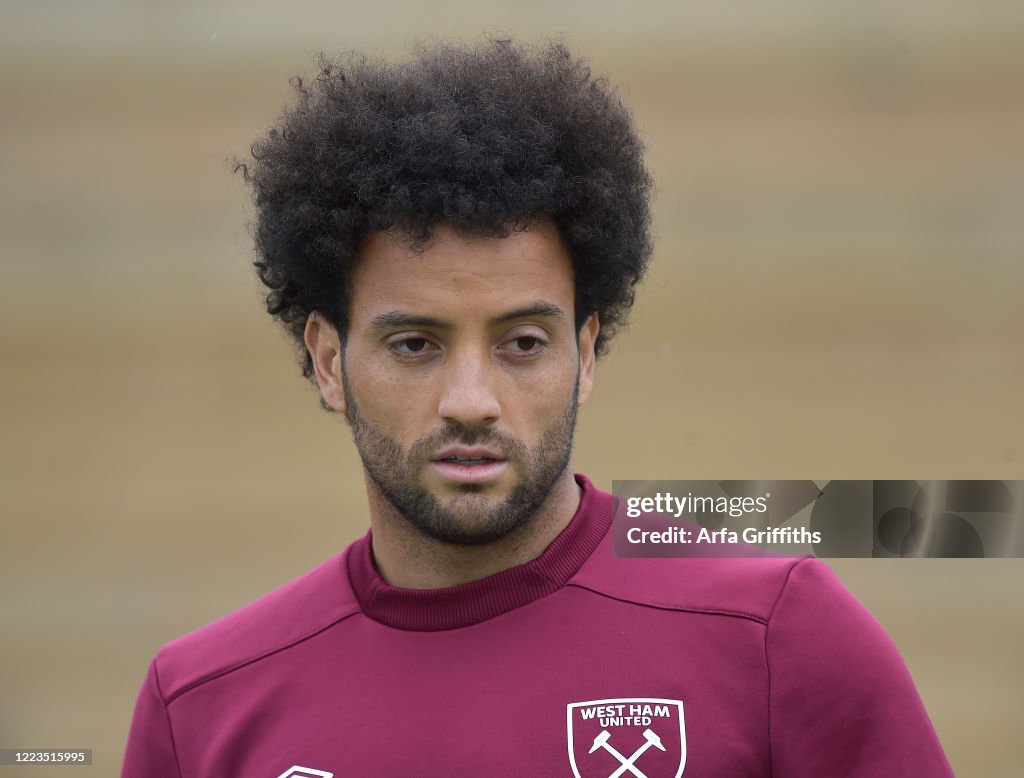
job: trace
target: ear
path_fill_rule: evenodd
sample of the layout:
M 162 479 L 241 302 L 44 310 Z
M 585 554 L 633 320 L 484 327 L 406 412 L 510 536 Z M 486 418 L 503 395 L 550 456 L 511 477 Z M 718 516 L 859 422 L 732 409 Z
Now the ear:
M 599 315 L 595 312 L 589 316 L 582 326 L 579 335 L 579 350 L 580 362 L 578 402 L 583 405 L 592 392 L 596 361 L 595 345 L 600 328 Z
M 345 414 L 346 406 L 341 367 L 342 358 L 339 335 L 333 326 L 323 317 L 314 311 L 308 317 L 304 332 L 304 342 L 311 357 L 316 379 L 325 403 L 336 412 Z

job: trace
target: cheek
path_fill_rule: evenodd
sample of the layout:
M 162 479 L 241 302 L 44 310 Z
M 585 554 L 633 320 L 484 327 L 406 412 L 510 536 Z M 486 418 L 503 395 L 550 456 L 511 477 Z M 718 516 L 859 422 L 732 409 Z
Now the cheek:
M 430 382 L 417 377 L 397 376 L 393 372 L 376 369 L 364 362 L 359 369 L 348 373 L 350 390 L 361 415 L 378 429 L 399 440 L 404 438 L 403 432 L 411 427 L 429 422 L 437 405 L 432 396 Z
M 510 392 L 504 405 L 504 414 L 507 419 L 515 418 L 520 425 L 524 433 L 531 437 L 539 438 L 543 430 L 563 416 L 575 390 L 576 374 L 541 377 L 536 377 L 516 383 L 514 390 Z

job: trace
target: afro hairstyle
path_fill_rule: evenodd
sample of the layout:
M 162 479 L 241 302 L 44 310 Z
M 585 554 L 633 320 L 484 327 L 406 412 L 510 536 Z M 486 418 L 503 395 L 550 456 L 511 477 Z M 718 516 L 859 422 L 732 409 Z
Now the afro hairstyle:
M 333 58 L 320 54 L 315 79 L 291 78 L 295 99 L 251 150 L 253 161 L 236 165 L 253 189 L 256 272 L 266 288 L 265 309 L 289 332 L 304 376 L 315 381 L 312 361 L 302 341 L 306 321 L 314 310 L 332 324 L 345 342 L 350 294 L 347 286 L 364 240 L 374 231 L 396 231 L 417 251 L 430 240 L 432 226 L 443 222 L 467 236 L 505 237 L 543 218 L 555 224 L 574 264 L 576 331 L 595 312 L 602 323 L 595 349 L 599 357 L 625 320 L 651 253 L 649 200 L 653 183 L 643 162 L 643 146 L 630 115 L 604 77 L 594 77 L 589 67 L 560 40 L 529 47 L 505 39 L 487 38 L 468 46 L 445 42 L 417 45 L 409 62 L 393 63 L 352 53 Z

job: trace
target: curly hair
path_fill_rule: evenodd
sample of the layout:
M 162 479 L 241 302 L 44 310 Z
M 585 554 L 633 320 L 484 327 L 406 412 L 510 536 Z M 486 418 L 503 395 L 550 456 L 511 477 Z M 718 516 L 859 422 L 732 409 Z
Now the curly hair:
M 444 222 L 466 235 L 504 237 L 542 218 L 555 223 L 573 262 L 577 332 L 589 315 L 598 313 L 602 327 L 595 347 L 599 357 L 625 320 L 651 253 L 649 201 L 652 182 L 643 162 L 643 147 L 629 114 L 604 77 L 598 77 L 559 40 L 530 48 L 505 39 L 487 39 L 467 47 L 444 43 L 417 46 L 410 62 L 395 64 L 351 53 L 332 59 L 320 54 L 318 74 L 310 84 L 296 76 L 290 80 L 297 97 L 271 129 L 251 146 L 252 163 L 235 165 L 252 187 L 256 211 L 254 230 L 257 275 L 267 288 L 266 311 L 279 320 L 295 342 L 303 375 L 313 380 L 313 363 L 302 342 L 306 320 L 313 310 L 328 320 L 345 340 L 350 296 L 347 285 L 364 240 L 374 231 L 397 230 L 418 251 L 429 241 L 432 226 Z

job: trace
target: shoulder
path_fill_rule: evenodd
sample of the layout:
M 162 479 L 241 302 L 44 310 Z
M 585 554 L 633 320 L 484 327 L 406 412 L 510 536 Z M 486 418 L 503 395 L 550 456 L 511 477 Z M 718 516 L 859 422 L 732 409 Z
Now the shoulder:
M 347 557 L 351 546 L 314 569 L 243 607 L 193 632 L 170 642 L 161 648 L 153 662 L 161 691 L 167 702 L 200 684 L 302 642 L 358 612 L 359 608 L 350 586 L 347 571 Z
M 824 564 L 815 559 L 786 557 L 736 558 L 727 557 L 643 558 L 614 558 L 611 541 L 606 539 L 570 583 L 600 595 L 649 607 L 739 617 L 767 624 L 794 570 L 811 567 L 822 571 L 818 575 L 830 576 Z

